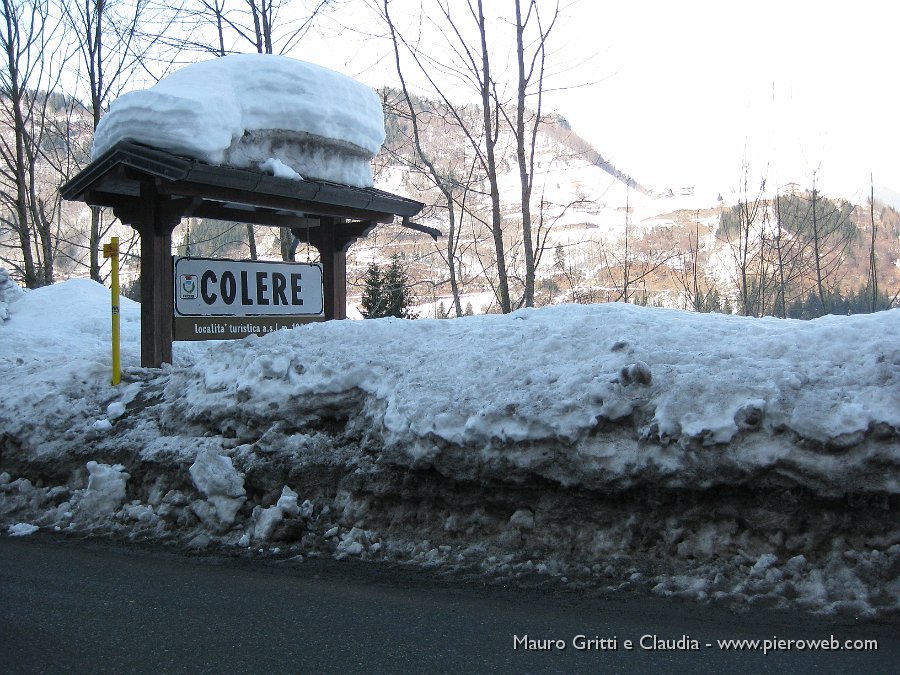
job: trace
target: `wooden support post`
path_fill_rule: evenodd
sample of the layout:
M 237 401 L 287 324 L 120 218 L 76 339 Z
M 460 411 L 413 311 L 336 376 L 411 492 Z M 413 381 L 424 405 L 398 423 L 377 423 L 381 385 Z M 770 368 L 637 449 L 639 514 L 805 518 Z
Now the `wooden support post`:
M 346 308 L 347 300 L 346 258 L 349 247 L 358 239 L 366 236 L 376 225 L 376 221 L 366 221 L 346 222 L 342 219 L 322 216 L 320 220 L 320 226 L 309 229 L 309 243 L 319 251 L 323 272 L 324 311 L 326 320 L 347 318 Z
M 164 363 L 172 363 L 173 320 L 174 306 L 173 267 L 171 251 L 171 230 L 161 232 L 152 226 L 139 228 L 141 239 L 141 367 L 158 368 Z
M 346 319 L 346 253 L 343 248 L 339 248 L 335 230 L 338 224 L 334 218 L 322 217 L 320 221 L 320 226 L 310 230 L 309 243 L 318 250 L 323 271 L 324 316 L 326 320 L 341 319 Z
M 333 256 L 333 302 L 335 309 L 335 319 L 347 319 L 347 289 L 346 266 L 346 251 L 343 249 L 336 249 Z
M 141 239 L 141 367 L 158 368 L 164 363 L 172 363 L 172 346 L 174 331 L 174 292 L 173 265 L 171 249 L 172 231 L 180 220 L 184 204 L 159 196 L 153 183 L 141 183 L 140 200 L 129 208 L 115 208 L 115 215 L 123 222 L 132 226 L 139 232 Z

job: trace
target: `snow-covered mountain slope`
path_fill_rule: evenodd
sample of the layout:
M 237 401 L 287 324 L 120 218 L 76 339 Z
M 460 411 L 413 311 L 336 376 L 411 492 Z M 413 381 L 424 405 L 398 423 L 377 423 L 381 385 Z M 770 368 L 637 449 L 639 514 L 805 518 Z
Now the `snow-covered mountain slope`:
M 803 322 L 694 314 L 624 305 L 566 306 L 455 320 L 327 322 L 235 342 L 176 343 L 176 364 L 157 371 L 138 368 L 137 305 L 123 303 L 124 384 L 108 386 L 107 292 L 91 282 L 68 282 L 13 297 L 0 331 L 0 520 L 16 534 L 33 525 L 67 531 L 91 531 L 205 547 L 295 555 L 324 555 L 436 565 L 507 580 L 544 573 L 590 589 L 645 588 L 664 594 L 872 615 L 900 608 L 900 525 L 900 310 Z

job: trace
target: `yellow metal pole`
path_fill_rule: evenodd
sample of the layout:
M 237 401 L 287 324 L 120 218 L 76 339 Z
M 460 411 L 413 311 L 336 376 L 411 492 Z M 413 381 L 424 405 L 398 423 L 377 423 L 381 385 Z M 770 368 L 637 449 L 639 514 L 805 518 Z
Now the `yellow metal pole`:
M 104 257 L 111 259 L 111 296 L 112 328 L 112 384 L 117 386 L 120 382 L 120 311 L 119 304 L 120 300 L 119 289 L 119 237 L 112 237 L 110 244 L 104 246 Z

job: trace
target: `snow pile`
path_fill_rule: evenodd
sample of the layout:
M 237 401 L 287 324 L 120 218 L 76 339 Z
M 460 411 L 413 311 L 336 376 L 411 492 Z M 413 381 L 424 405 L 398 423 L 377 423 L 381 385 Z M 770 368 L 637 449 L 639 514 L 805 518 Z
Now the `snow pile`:
M 315 555 L 408 562 L 526 583 L 552 578 L 588 588 L 649 590 L 662 595 L 872 615 L 900 607 L 900 310 L 806 322 L 696 314 L 623 305 L 563 306 L 454 320 L 327 322 L 233 342 L 175 343 L 175 365 L 157 371 L 138 369 L 136 309 L 123 303 L 123 385 L 108 386 L 108 294 L 92 282 L 69 282 L 23 295 L 0 330 L 0 525 L 32 523 L 37 527 L 176 541 L 189 548 L 224 547 L 250 555 Z
M 95 135 L 92 157 L 96 159 L 120 140 L 131 140 L 213 164 L 255 169 L 267 161 L 270 172 L 275 161 L 294 174 L 361 187 L 372 186 L 370 160 L 378 153 L 385 136 L 380 98 L 374 91 L 350 78 L 320 66 L 281 56 L 262 54 L 238 54 L 192 64 L 169 75 L 149 89 L 128 93 L 114 101 L 108 113 L 102 118 Z
M 302 176 L 279 160 L 275 158 L 271 158 L 259 164 L 259 169 L 271 173 L 274 177 L 285 178 L 295 180 L 302 180 Z
M 344 400 L 361 398 L 363 410 L 384 438 L 387 458 L 453 474 L 462 470 L 483 474 L 486 469 L 532 471 L 561 483 L 594 486 L 638 480 L 649 471 L 675 486 L 695 480 L 711 483 L 731 480 L 731 475 L 769 468 L 807 477 L 840 492 L 848 489 L 900 491 L 894 474 L 871 475 L 871 463 L 889 451 L 886 447 L 833 455 L 830 451 L 857 447 L 870 433 L 891 435 L 900 425 L 900 311 L 806 322 L 707 315 L 610 304 L 595 306 L 562 306 L 450 321 L 322 323 L 303 330 L 225 344 L 171 376 L 166 394 L 188 419 L 199 419 L 244 433 L 242 422 L 259 423 L 275 412 L 285 419 L 307 416 L 325 395 Z M 635 433 L 611 447 L 596 438 L 610 424 L 624 425 Z M 463 344 L 467 352 L 454 361 L 442 356 L 456 353 Z M 555 462 L 562 446 L 570 449 Z
M 7 270 L 0 267 L 0 324 L 9 319 L 9 304 L 23 295 L 24 291 L 10 278 Z

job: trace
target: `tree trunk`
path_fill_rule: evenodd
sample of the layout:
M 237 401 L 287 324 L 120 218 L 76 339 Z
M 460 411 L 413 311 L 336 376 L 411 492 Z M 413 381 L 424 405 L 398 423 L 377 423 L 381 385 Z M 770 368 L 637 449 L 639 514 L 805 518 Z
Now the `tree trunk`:
M 452 200 L 448 198 L 449 231 L 448 234 L 448 264 L 449 278 L 455 311 L 457 317 L 461 317 L 463 314 L 460 297 L 459 284 L 456 272 L 455 257 L 455 251 L 457 243 L 455 211 L 453 207 Z
M 247 229 L 248 243 L 249 247 L 250 257 L 251 260 L 257 260 L 257 250 L 254 227 L 249 223 L 246 225 Z
M 101 266 L 99 254 L 100 246 L 100 207 L 91 207 L 91 220 L 89 236 L 89 271 L 91 279 L 98 282 L 102 282 L 101 274 L 100 270 Z
M 781 318 L 786 318 L 786 289 L 783 246 L 782 235 L 782 220 L 780 204 L 780 195 L 776 195 L 776 218 L 777 222 L 776 229 L 776 250 L 779 279 L 778 294 L 778 313 Z
M 17 10 L 8 1 L 4 0 L 3 4 L 6 27 L 5 35 L 7 58 L 6 68 L 9 78 L 9 97 L 12 110 L 15 151 L 15 166 L 8 166 L 9 172 L 14 174 L 15 190 L 14 206 L 16 222 L 16 229 L 22 254 L 23 279 L 27 288 L 35 288 L 42 285 L 36 270 L 30 235 L 26 169 L 26 153 L 25 149 L 26 137 L 25 116 L 23 112 L 23 99 L 25 95 L 20 79 L 18 46 L 19 31 Z
M 821 252 L 820 251 L 821 245 L 818 227 L 817 212 L 817 192 L 814 179 L 812 194 L 812 218 L 813 232 L 814 262 L 816 275 L 817 291 L 821 306 L 822 313 L 826 314 L 828 310 L 825 297 L 823 281 Z
M 481 81 L 481 91 L 484 125 L 484 131 L 488 178 L 490 186 L 492 229 L 498 277 L 497 297 L 502 313 L 512 312 L 509 290 L 503 238 L 501 207 L 495 155 L 496 133 L 497 126 L 492 119 L 492 111 L 496 112 L 497 101 L 492 105 L 491 80 L 485 21 L 482 0 L 478 0 L 477 7 L 482 56 Z
M 518 72 L 516 128 L 516 148 L 521 190 L 522 227 L 525 264 L 524 303 L 525 307 L 534 307 L 535 260 L 532 236 L 530 204 L 531 194 L 531 184 L 525 151 L 525 95 L 526 85 L 523 36 L 525 26 L 522 21 L 520 0 L 515 0 L 516 28 L 516 49 Z
M 869 278 L 868 282 L 871 300 L 870 310 L 873 314 L 877 309 L 878 291 L 878 285 L 875 243 L 876 245 L 876 225 L 874 215 L 874 180 L 870 174 L 870 221 L 871 233 L 869 257 Z

